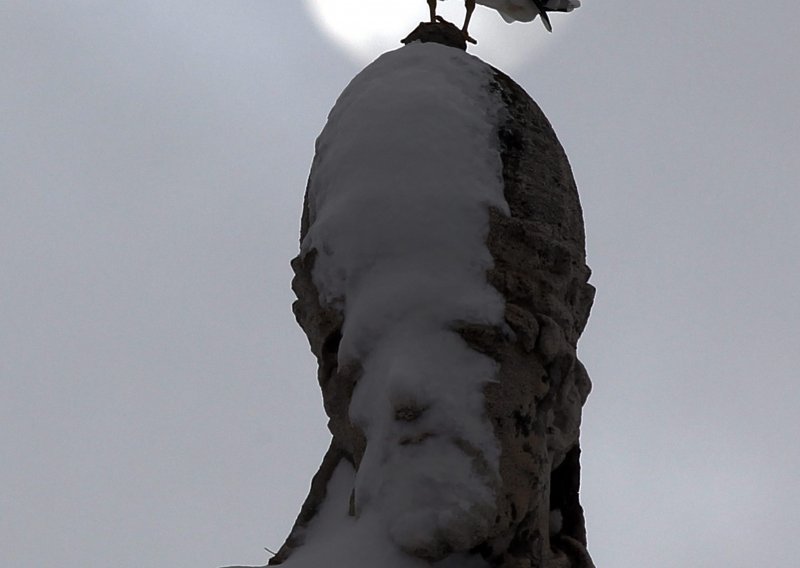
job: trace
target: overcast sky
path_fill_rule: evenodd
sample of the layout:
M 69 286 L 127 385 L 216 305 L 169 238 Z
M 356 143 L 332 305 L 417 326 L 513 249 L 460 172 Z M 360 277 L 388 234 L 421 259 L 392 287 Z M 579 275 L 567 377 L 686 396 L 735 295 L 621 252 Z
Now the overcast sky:
M 0 0 L 0 565 L 19 567 L 212 568 L 231 563 L 265 563 L 290 529 L 328 442 L 314 360 L 292 315 L 289 260 L 297 253 L 300 210 L 315 138 L 338 94 L 361 67 L 319 33 L 299 0 L 71 0 Z M 758 5 L 748 0 L 644 2 L 588 0 L 564 25 L 508 72 L 536 99 L 553 124 L 570 158 L 582 197 L 597 300 L 579 352 L 595 384 L 583 415 L 583 492 L 591 551 L 601 568 L 742 568 L 795 565 L 800 519 L 799 381 L 800 163 L 800 3 L 787 0 Z M 380 18 L 379 2 L 363 0 L 376 19 Z M 545 32 L 536 22 L 526 27 L 534 37 Z M 480 7 L 475 18 L 498 18 Z

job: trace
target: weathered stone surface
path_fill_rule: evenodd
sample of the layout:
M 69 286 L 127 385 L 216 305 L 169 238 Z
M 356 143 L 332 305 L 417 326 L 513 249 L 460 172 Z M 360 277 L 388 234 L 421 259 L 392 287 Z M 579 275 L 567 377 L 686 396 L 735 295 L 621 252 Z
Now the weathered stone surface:
M 580 466 L 579 432 L 582 407 L 590 391 L 590 381 L 576 354 L 577 341 L 587 322 L 594 295 L 585 258 L 583 219 L 575 183 L 565 154 L 545 116 L 527 94 L 507 76 L 495 70 L 492 92 L 503 101 L 505 114 L 497 131 L 503 166 L 504 191 L 511 215 L 489 210 L 490 229 L 487 244 L 495 263 L 486 278 L 506 299 L 505 320 L 501 327 L 489 327 L 454 321 L 452 327 L 475 350 L 492 358 L 500 365 L 496 380 L 485 387 L 485 408 L 501 450 L 500 463 L 501 486 L 496 489 L 497 514 L 492 527 L 476 547 L 473 535 L 451 535 L 436 548 L 417 551 L 419 556 L 435 560 L 454 551 L 463 539 L 464 552 L 482 555 L 491 565 L 502 568 L 589 568 L 594 566 L 586 550 L 585 522 L 579 500 Z M 333 306 L 322 306 L 312 278 L 315 255 L 313 250 L 291 262 L 296 275 L 292 285 L 298 299 L 292 308 L 319 363 L 318 378 L 333 440 L 290 537 L 270 564 L 282 564 L 303 541 L 303 532 L 325 497 L 326 485 L 340 460 L 348 460 L 357 470 L 365 451 L 366 435 L 349 420 L 348 409 L 361 369 L 356 361 L 341 367 L 337 356 L 344 316 Z M 426 407 L 410 397 L 397 403 L 394 412 L 397 421 L 413 422 L 425 415 Z M 305 204 L 301 232 L 304 237 L 309 228 L 309 209 Z
M 478 341 L 474 330 L 464 330 L 461 335 L 476 349 L 500 361 L 499 381 L 486 386 L 487 410 L 502 448 L 501 466 L 504 494 L 499 496 L 496 532 L 483 551 L 497 566 L 576 567 L 592 566 L 586 547 L 585 523 L 579 500 L 579 431 L 582 406 L 590 392 L 591 382 L 576 355 L 577 341 L 587 322 L 595 291 L 588 283 L 590 272 L 585 263 L 585 238 L 580 203 L 568 160 L 546 117 L 525 92 L 509 78 L 497 70 L 495 85 L 509 112 L 499 133 L 504 171 L 505 195 L 512 215 L 491 211 L 488 245 L 496 262 L 487 279 L 506 298 L 506 322 L 513 333 L 487 330 Z M 558 518 L 560 527 L 551 527 L 551 519 Z

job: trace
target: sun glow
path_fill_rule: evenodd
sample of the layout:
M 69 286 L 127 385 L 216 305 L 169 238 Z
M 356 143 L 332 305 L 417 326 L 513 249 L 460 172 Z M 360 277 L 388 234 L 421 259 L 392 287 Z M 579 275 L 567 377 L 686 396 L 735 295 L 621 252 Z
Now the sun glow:
M 428 6 L 425 0 L 304 0 L 305 5 L 313 20 L 326 36 L 355 60 L 361 64 L 371 61 L 383 52 L 401 47 L 400 41 L 421 22 L 428 20 Z M 517 67 L 543 48 L 546 44 L 555 42 L 556 38 L 546 32 L 539 22 L 506 24 L 496 11 L 478 5 L 470 26 L 470 34 L 478 40 L 478 46 L 469 46 L 469 51 L 502 70 Z M 438 14 L 460 26 L 464 17 L 464 4 L 462 0 L 439 2 Z M 560 30 L 569 18 L 559 19 L 557 25 Z

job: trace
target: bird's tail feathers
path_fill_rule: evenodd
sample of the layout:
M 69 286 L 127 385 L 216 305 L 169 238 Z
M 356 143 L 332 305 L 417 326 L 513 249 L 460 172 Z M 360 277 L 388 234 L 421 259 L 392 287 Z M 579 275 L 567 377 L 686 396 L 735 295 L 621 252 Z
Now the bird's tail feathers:
M 543 24 L 548 31 L 552 33 L 552 26 L 548 16 L 546 7 L 548 3 L 547 0 L 544 1 L 540 0 L 533 0 L 533 4 L 534 4 Z
M 539 15 L 543 24 L 547 30 L 548 32 L 552 32 L 552 26 L 549 17 L 545 11 L 541 11 Z

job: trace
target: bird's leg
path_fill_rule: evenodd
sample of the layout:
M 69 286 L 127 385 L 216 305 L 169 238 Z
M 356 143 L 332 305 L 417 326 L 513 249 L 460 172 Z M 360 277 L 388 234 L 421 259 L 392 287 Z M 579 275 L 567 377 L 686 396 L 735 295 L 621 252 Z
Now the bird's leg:
M 430 12 L 430 20 L 431 24 L 436 22 L 436 8 L 437 0 L 427 0 L 429 6 Z
M 468 29 L 472 14 L 475 8 L 476 4 L 476 0 L 465 0 L 465 4 L 466 14 L 464 24 L 462 30 L 466 40 L 467 41 L 474 44 L 478 42 L 469 36 Z

